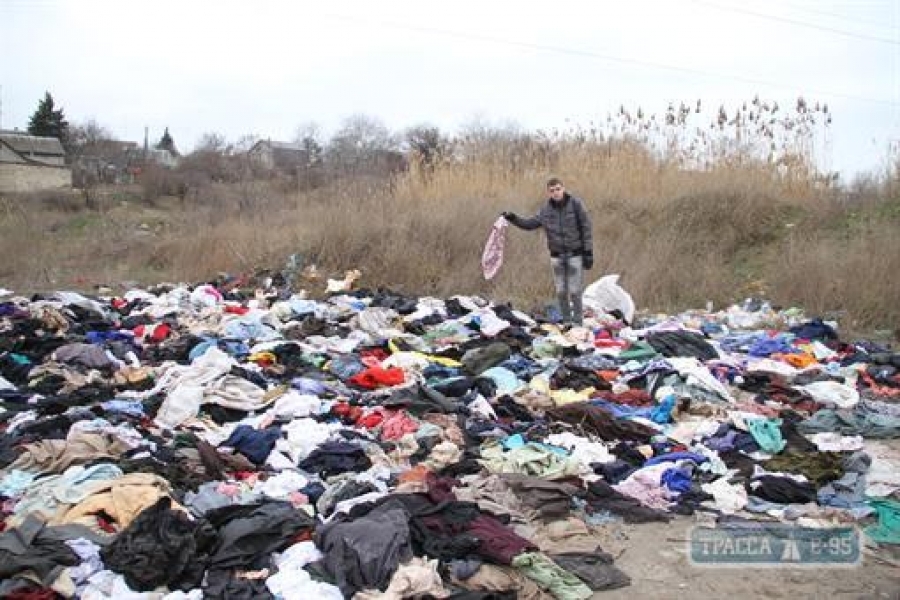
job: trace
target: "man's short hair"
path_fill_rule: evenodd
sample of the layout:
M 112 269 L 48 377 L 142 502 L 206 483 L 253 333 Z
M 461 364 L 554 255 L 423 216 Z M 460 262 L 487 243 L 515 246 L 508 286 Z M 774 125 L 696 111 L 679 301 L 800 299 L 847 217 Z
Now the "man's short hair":
M 564 186 L 564 184 L 562 180 L 556 177 L 551 177 L 551 178 L 547 180 L 546 187 L 549 188 L 556 186 Z

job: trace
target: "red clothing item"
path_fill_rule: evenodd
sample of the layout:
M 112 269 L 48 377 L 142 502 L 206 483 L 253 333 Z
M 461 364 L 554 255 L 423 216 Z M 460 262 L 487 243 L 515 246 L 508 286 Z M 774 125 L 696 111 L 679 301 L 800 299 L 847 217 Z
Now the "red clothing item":
M 382 387 L 388 387 L 401 384 L 406 380 L 402 369 L 396 368 L 385 369 L 380 367 L 371 367 L 361 372 L 348 379 L 350 384 L 367 389 L 376 389 Z
M 372 348 L 360 351 L 360 357 L 364 359 L 371 357 L 377 360 L 379 363 L 389 357 L 389 353 L 381 348 Z
M 249 308 L 243 306 L 235 305 L 225 305 L 224 312 L 228 314 L 232 314 L 243 315 L 249 312 Z
M 598 398 L 619 404 L 637 407 L 645 407 L 654 405 L 654 401 L 646 391 L 638 389 L 630 389 L 617 395 L 610 391 L 601 391 L 592 395 L 593 398 Z
M 55 600 L 62 597 L 53 590 L 48 588 L 42 588 L 40 589 L 36 589 L 17 591 L 10 591 L 3 597 L 8 600 Z
M 139 325 L 134 328 L 133 332 L 138 338 L 142 338 L 147 342 L 152 342 L 159 343 L 166 339 L 171 334 L 171 327 L 165 323 L 158 323 L 160 324 L 148 325 Z
M 363 416 L 357 421 L 357 425 L 358 425 L 371 429 L 377 427 L 382 423 L 384 418 L 382 414 L 377 412 L 373 412 L 369 414 L 364 416 Z

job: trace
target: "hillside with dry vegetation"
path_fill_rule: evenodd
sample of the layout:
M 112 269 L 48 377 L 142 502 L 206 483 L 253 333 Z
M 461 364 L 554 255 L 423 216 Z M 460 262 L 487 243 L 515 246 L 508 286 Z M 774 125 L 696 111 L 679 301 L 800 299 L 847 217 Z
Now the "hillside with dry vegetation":
M 705 121 L 700 106 L 674 106 L 658 117 L 623 109 L 600 125 L 548 132 L 526 132 L 510 127 L 473 126 L 453 138 L 423 127 L 392 137 L 408 158 L 407 169 L 387 171 L 328 167 L 328 162 L 286 175 L 260 173 L 248 167 L 242 154 L 222 147 L 197 149 L 174 171 L 147 171 L 141 184 L 3 199 L 0 205 L 0 285 L 23 292 L 57 289 L 89 289 L 98 283 L 117 289 L 132 282 L 202 281 L 223 272 L 235 274 L 280 267 L 291 253 L 331 274 L 355 267 L 363 272 L 362 285 L 422 294 L 476 293 L 531 309 L 550 300 L 552 290 L 542 237 L 511 229 L 508 236 L 506 264 L 494 282 L 483 281 L 479 260 L 490 227 L 502 209 L 530 215 L 539 205 L 547 176 L 557 175 L 585 201 L 594 221 L 596 263 L 593 274 L 617 273 L 640 307 L 669 311 L 713 303 L 718 306 L 751 296 L 838 317 L 851 329 L 897 329 L 900 317 L 900 162 L 889 162 L 851 184 L 824 173 L 813 165 L 832 116 L 826 107 L 800 102 L 789 110 L 756 100 L 731 111 L 721 109 Z

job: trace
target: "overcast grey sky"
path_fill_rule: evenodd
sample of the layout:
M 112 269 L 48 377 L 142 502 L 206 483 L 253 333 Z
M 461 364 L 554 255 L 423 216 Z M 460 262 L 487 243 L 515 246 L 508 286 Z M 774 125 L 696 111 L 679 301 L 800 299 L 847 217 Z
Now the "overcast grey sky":
M 824 166 L 850 174 L 883 166 L 890 143 L 900 142 L 900 0 L 666 0 L 517 2 L 458 0 L 438 3 L 419 0 L 250 2 L 169 0 L 0 0 L 0 84 L 2 88 L 2 128 L 24 128 L 46 89 L 74 123 L 94 118 L 121 139 L 141 141 L 145 124 L 156 140 L 167 125 L 181 150 L 189 150 L 204 132 L 218 132 L 233 140 L 246 133 L 290 141 L 300 123 L 317 121 L 327 135 L 351 114 L 363 113 L 380 118 L 392 130 L 424 122 L 452 131 L 478 116 L 494 122 L 513 121 L 530 130 L 602 121 L 621 105 L 659 113 L 673 100 L 734 107 L 756 95 L 792 107 L 798 95 L 828 103 L 834 118 L 829 135 L 821 139 L 817 150 Z

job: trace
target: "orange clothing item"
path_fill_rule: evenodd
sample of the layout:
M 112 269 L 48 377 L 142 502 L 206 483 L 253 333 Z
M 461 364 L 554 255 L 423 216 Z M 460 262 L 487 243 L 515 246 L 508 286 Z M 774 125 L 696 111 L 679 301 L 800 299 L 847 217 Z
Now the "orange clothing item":
M 796 368 L 801 369 L 818 364 L 817 359 L 812 355 L 806 353 L 786 354 L 776 353 L 771 356 L 772 359 L 780 360 Z

